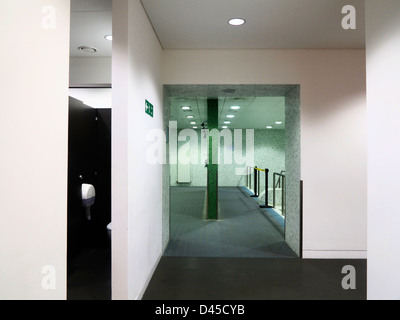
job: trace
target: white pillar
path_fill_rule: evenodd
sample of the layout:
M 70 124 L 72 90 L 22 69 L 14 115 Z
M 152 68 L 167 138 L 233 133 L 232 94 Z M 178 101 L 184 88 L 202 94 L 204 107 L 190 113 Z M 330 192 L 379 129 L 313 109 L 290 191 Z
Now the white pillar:
M 399 127 L 400 119 L 399 81 L 400 69 L 399 55 L 400 49 L 400 0 L 366 0 L 366 38 L 367 70 L 367 101 L 368 123 L 368 277 L 368 299 L 400 299 L 400 257 L 399 253 L 400 241 L 400 205 L 399 201 L 400 191 L 400 131 Z
M 0 237 L 1 241 L 0 250 L 1 271 L 0 276 L 0 299 L 26 300 L 37 299 L 66 299 L 67 173 L 68 111 L 69 38 L 70 22 L 70 0 L 28 0 L 10 1 L 0 1 L 1 38 L 0 63 L 1 110 L 0 123 Z
M 152 145 L 146 140 L 150 132 L 163 129 L 163 89 L 161 79 L 161 68 L 162 48 L 148 19 L 140 0 L 118 0 L 113 2 L 113 71 L 112 82 L 113 92 L 112 141 L 113 145 L 112 166 L 112 287 L 112 299 L 141 299 L 154 270 L 162 253 L 162 164 L 151 164 L 146 158 L 148 147 Z M 153 117 L 145 113 L 145 100 L 153 104 L 154 110 Z

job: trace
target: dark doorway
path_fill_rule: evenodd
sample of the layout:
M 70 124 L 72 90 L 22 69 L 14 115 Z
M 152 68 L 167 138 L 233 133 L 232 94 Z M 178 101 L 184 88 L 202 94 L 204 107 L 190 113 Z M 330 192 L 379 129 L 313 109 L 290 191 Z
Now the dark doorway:
M 107 232 L 107 226 L 111 220 L 111 109 L 94 109 L 71 97 L 69 104 L 68 184 L 68 229 L 67 284 L 68 300 L 100 299 L 105 300 L 111 299 L 111 244 Z M 83 206 L 81 192 L 82 184 L 89 184 L 94 186 L 96 195 L 94 204 L 90 208 L 90 220 L 87 216 Z

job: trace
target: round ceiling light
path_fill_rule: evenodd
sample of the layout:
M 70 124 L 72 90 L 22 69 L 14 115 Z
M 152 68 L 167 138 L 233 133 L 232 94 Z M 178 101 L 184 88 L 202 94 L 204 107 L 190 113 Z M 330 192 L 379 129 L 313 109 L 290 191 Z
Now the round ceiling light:
M 97 51 L 97 49 L 92 47 L 82 46 L 78 47 L 78 50 L 81 51 L 82 51 L 86 53 L 96 53 Z
M 232 19 L 231 19 L 227 22 L 231 25 L 234 26 L 238 26 L 243 25 L 246 21 L 244 19 L 240 18 L 234 18 Z
M 107 40 L 112 41 L 113 39 L 112 35 L 106 35 L 104 38 Z

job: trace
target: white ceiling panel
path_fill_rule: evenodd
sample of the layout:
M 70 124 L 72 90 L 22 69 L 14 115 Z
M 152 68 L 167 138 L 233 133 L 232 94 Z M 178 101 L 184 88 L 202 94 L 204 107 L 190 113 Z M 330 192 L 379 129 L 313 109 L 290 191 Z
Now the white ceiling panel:
M 70 57 L 110 57 L 112 54 L 112 42 L 105 39 L 104 36 L 112 34 L 112 0 L 71 0 L 71 19 L 70 52 Z M 98 51 L 95 53 L 87 53 L 77 50 L 81 46 L 93 47 Z
M 191 97 L 187 98 L 171 98 L 171 121 L 178 121 L 178 128 L 192 128 L 193 126 L 197 126 L 200 128 L 201 123 L 207 120 L 207 98 L 201 97 Z M 183 110 L 182 107 L 190 107 L 190 110 Z M 187 118 L 187 116 L 193 116 L 193 118 Z M 196 124 L 190 124 L 190 122 L 196 122 Z
M 285 129 L 285 101 L 284 97 L 258 97 L 254 98 L 252 103 L 246 107 L 240 109 L 234 114 L 236 115 L 229 127 L 234 129 L 238 128 L 239 129 L 253 128 L 254 129 L 265 129 L 267 125 L 271 125 L 275 129 Z M 282 124 L 278 125 L 274 123 L 281 120 Z
M 112 0 L 71 0 L 71 12 L 78 12 L 91 11 L 89 12 L 98 11 L 112 11 Z
M 365 7 L 364 0 L 181 0 L 141 0 L 156 33 L 164 49 L 259 49 L 267 48 L 271 49 L 326 48 L 365 48 L 365 30 L 364 15 Z M 103 37 L 108 34 L 112 34 L 112 0 L 71 0 L 71 57 L 112 56 L 112 44 Z M 344 30 L 340 24 L 344 16 L 341 9 L 346 5 L 353 5 L 356 9 L 356 30 Z M 238 27 L 232 27 L 226 22 L 233 17 L 242 17 L 247 20 L 245 25 Z M 98 51 L 94 54 L 88 54 L 76 50 L 80 46 L 95 47 Z
M 143 5 L 150 19 L 164 49 L 237 49 L 286 48 L 290 49 L 307 48 L 365 48 L 364 0 L 142 0 Z M 356 30 L 343 30 L 341 23 L 344 16 L 341 9 L 346 5 L 353 5 L 356 10 Z M 246 22 L 242 27 L 232 27 L 226 22 L 230 19 L 237 17 L 245 18 Z
M 266 125 L 271 125 L 275 129 L 285 129 L 285 97 L 249 97 L 239 98 L 219 97 L 219 128 L 226 126 L 231 129 L 266 129 Z M 201 128 L 202 123 L 207 121 L 207 97 L 191 98 L 176 98 L 171 98 L 171 121 L 177 121 L 179 129 L 196 127 Z M 240 109 L 236 110 L 231 109 L 232 106 L 240 106 Z M 182 106 L 190 107 L 190 110 L 183 110 Z M 193 115 L 194 119 L 188 119 L 187 115 Z M 280 125 L 275 124 L 276 121 L 283 121 Z M 228 118 L 227 115 L 234 115 L 234 118 Z M 225 124 L 224 121 L 229 121 L 231 124 Z M 191 120 L 197 124 L 190 124 Z

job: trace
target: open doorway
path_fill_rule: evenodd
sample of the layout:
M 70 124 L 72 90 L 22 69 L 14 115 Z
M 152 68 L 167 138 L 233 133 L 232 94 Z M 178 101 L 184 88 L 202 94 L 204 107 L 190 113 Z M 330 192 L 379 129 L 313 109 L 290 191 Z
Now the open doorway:
M 68 231 L 67 282 L 67 299 L 72 300 L 96 299 L 107 300 L 111 299 L 111 241 L 107 232 L 107 226 L 111 220 L 111 109 L 97 109 L 87 105 L 74 98 L 70 97 L 69 106 L 69 132 L 68 155 Z
M 111 295 L 111 128 L 112 108 L 111 97 L 112 13 L 112 0 L 97 1 L 81 0 L 71 0 L 70 78 L 69 101 L 68 186 L 68 217 L 67 300 L 111 300 Z
M 169 241 L 165 248 L 165 256 L 294 258 L 301 256 L 300 199 L 300 127 L 299 86 L 293 85 L 179 86 L 166 86 L 166 109 L 170 111 L 169 139 L 168 143 L 169 157 L 170 208 L 169 225 Z M 218 164 L 211 170 L 211 153 L 218 154 Z M 210 136 L 213 129 L 218 129 L 217 147 Z M 213 198 L 216 203 L 214 214 L 210 215 Z M 210 113 L 210 100 L 213 100 L 215 111 Z M 211 184 L 216 184 L 217 188 L 212 191 Z M 176 135 L 171 131 L 171 127 L 176 128 Z

